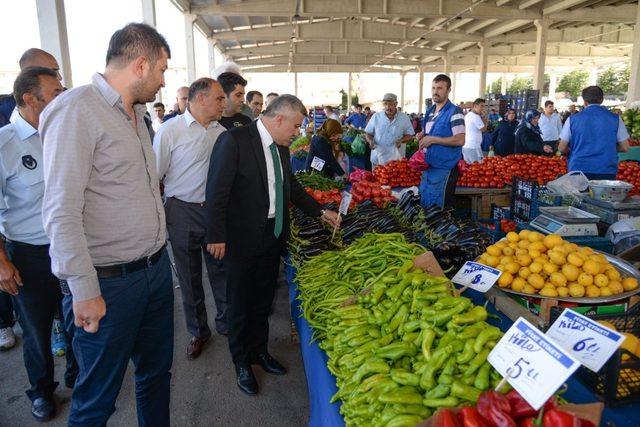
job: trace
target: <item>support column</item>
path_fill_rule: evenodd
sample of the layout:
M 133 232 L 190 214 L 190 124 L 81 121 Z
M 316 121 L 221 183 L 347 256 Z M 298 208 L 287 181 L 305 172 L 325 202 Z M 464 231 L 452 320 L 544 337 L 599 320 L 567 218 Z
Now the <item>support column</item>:
M 544 75 L 547 50 L 547 36 L 549 24 L 549 21 L 545 19 L 539 19 L 534 21 L 534 23 L 537 29 L 536 40 L 536 53 L 534 71 L 533 88 L 539 90 L 542 99 L 542 92 L 544 85 Z
M 417 69 L 418 69 L 419 77 L 419 89 L 418 112 L 419 114 L 423 113 L 425 108 L 424 85 L 424 70 L 422 66 L 418 66 Z
M 402 71 L 404 72 L 400 72 L 401 83 L 400 96 L 400 103 L 399 107 L 401 107 L 403 112 L 404 112 L 405 98 L 405 78 L 406 72 Z
M 58 62 L 60 67 L 60 73 L 63 78 L 63 85 L 69 89 L 73 86 L 66 21 L 64 0 L 36 0 L 36 4 L 41 45 L 42 49 L 48 52 L 54 56 Z
M 352 105 L 352 74 L 350 71 L 348 74 L 348 83 L 347 102 L 347 114 L 348 114 Z
M 456 95 L 456 86 L 458 74 L 458 72 L 454 72 L 451 77 L 452 85 L 450 96 L 451 100 L 455 103 Z
M 293 73 L 294 77 L 294 96 L 298 97 L 298 76 L 297 72 L 295 72 Z
M 501 82 L 501 94 L 504 95 L 506 94 L 508 85 L 508 80 L 507 73 L 502 73 Z
M 479 85 L 478 96 L 483 97 L 486 92 L 487 71 L 488 63 L 488 59 L 487 42 L 483 41 L 479 43 L 480 51 L 480 56 Z
M 640 100 L 640 30 L 640 1 L 638 1 L 636 20 L 636 24 L 634 34 L 634 38 L 631 59 L 631 71 L 627 96 L 627 105 L 630 105 L 632 102 Z
M 210 38 L 207 39 L 208 55 L 208 61 L 209 77 L 211 77 L 216 67 L 215 56 L 215 51 L 216 39 Z
M 144 23 L 153 27 L 157 27 L 155 0 L 141 0 L 143 20 Z
M 553 70 L 550 74 L 549 96 L 550 99 L 555 100 L 555 95 L 557 91 L 557 87 L 558 77 L 556 72 L 554 71 Z
M 195 15 L 185 13 L 184 17 L 185 29 L 186 52 L 187 60 L 187 66 L 188 84 L 191 84 L 196 78 L 195 51 L 194 43 L 193 24 L 196 18 Z
M 590 68 L 590 71 L 588 83 L 589 86 L 597 85 L 598 70 L 597 66 L 594 66 Z M 640 26 L 639 29 L 640 31 Z
M 444 73 L 445 75 L 449 75 L 451 67 L 451 59 L 449 55 L 450 54 L 448 54 L 443 57 L 444 67 Z

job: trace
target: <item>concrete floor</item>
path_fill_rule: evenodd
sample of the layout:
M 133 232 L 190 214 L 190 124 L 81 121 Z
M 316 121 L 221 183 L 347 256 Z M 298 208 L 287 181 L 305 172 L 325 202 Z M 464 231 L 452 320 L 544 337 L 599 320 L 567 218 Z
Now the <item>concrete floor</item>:
M 270 352 L 288 368 L 288 374 L 282 377 L 267 375 L 256 365 L 254 370 L 260 386 L 260 393 L 255 397 L 248 397 L 237 388 L 234 371 L 225 337 L 216 335 L 207 345 L 199 358 L 193 361 L 187 360 L 185 350 L 190 337 L 186 330 L 182 308 L 180 289 L 175 289 L 175 344 L 173 368 L 171 403 L 171 424 L 175 426 L 303 426 L 308 424 L 309 406 L 306 379 L 298 345 L 291 341 L 290 316 L 287 288 L 281 284 L 278 288 L 275 310 L 271 318 Z M 24 392 L 29 385 L 22 358 L 21 331 L 17 325 L 15 329 L 19 342 L 13 349 L 0 353 L 0 427 L 16 427 L 42 425 L 34 420 L 30 412 L 30 401 Z M 137 426 L 133 377 L 131 365 L 116 404 L 116 411 L 110 419 L 109 426 Z M 58 414 L 54 420 L 45 425 L 65 427 L 70 405 L 71 391 L 65 388 L 63 378 L 64 358 L 56 358 L 55 378 L 60 384 L 55 394 L 58 406 Z M 214 330 L 213 320 L 215 313 L 215 307 L 209 286 L 205 286 L 210 327 Z

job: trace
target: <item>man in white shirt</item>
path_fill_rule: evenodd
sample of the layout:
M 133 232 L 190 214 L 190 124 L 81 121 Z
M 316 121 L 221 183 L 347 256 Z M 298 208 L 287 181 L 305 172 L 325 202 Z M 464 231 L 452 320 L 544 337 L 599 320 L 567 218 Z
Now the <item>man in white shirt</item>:
M 222 116 L 226 103 L 226 97 L 221 85 L 211 78 L 200 78 L 189 87 L 187 108 L 183 114 L 161 127 L 155 137 L 154 143 L 159 179 L 164 182 L 166 221 L 182 295 L 187 328 L 192 337 L 187 349 L 187 358 L 196 359 L 212 334 L 208 324 L 202 282 L 202 258 L 203 254 L 217 309 L 216 328 L 219 334 L 228 333 L 225 319 L 226 301 L 226 283 L 221 262 L 215 259 L 205 250 L 204 239 L 206 230 L 205 217 L 205 189 L 210 157 L 217 138 L 226 129 L 217 122 Z
M 335 120 L 340 121 L 340 119 L 338 115 L 335 111 L 333 107 L 329 106 L 325 106 L 324 109 L 327 119 L 331 119 Z
M 477 98 L 474 102 L 471 111 L 464 117 L 466 131 L 465 136 L 465 143 L 462 149 L 463 158 L 467 163 L 480 162 L 483 157 L 481 145 L 483 137 L 482 133 L 486 131 L 487 127 L 483 114 L 485 106 L 485 100 L 481 98 Z
M 561 118 L 559 114 L 555 112 L 553 100 L 546 100 L 544 107 L 544 113 L 540 116 L 539 125 L 541 132 L 544 145 L 548 145 L 552 147 L 554 152 L 557 149 L 560 136 L 563 127 Z

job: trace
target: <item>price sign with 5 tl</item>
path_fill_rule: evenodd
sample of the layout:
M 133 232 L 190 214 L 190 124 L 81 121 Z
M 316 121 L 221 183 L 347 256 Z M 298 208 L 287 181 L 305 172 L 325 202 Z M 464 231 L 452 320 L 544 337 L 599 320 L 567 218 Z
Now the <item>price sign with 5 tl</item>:
M 579 366 L 581 364 L 561 347 L 537 329 L 523 318 L 519 318 L 505 334 L 488 356 L 488 360 L 491 364 L 527 401 L 536 410 L 540 408 Z

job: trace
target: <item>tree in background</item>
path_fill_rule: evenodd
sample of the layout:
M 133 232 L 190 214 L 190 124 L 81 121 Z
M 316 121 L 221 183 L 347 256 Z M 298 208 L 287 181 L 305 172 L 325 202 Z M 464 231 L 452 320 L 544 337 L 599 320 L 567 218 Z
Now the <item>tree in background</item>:
M 487 88 L 487 93 L 495 94 L 499 94 L 501 93 L 502 83 L 502 77 L 501 77 L 491 83 Z
M 340 108 L 344 110 L 348 109 L 347 108 L 348 98 L 347 92 L 343 89 L 340 90 L 341 98 L 341 103 Z M 352 106 L 355 105 L 359 104 L 359 98 L 357 94 L 353 95 L 352 96 Z
M 569 93 L 572 98 L 575 99 L 581 94 L 582 89 L 586 87 L 589 77 L 589 72 L 585 70 L 578 69 L 573 71 L 562 76 L 558 84 L 557 89 L 558 92 L 565 92 Z
M 507 93 L 515 94 L 522 90 L 533 89 L 533 77 L 515 77 L 510 83 L 507 89 Z
M 614 67 L 609 67 L 598 74 L 597 85 L 602 88 L 605 95 L 611 95 L 624 97 L 628 90 L 628 85 L 630 73 L 630 67 L 628 66 L 622 69 Z

